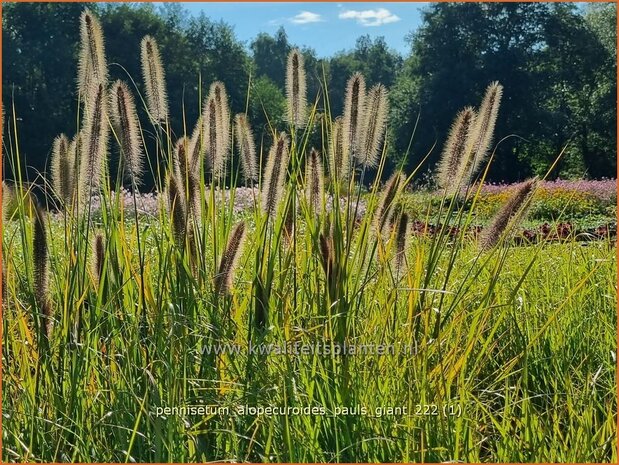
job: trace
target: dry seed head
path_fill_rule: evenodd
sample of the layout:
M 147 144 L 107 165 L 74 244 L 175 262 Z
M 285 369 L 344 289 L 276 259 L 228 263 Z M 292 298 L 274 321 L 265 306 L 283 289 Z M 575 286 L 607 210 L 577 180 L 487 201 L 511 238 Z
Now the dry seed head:
M 438 167 L 438 172 L 437 179 L 440 187 L 447 190 L 449 194 L 453 194 L 458 185 L 457 180 L 457 176 L 459 167 L 466 154 L 467 146 L 475 119 L 475 110 L 471 107 L 467 107 L 457 115 L 450 130 Z
M 152 37 L 147 35 L 142 39 L 141 46 L 141 54 L 142 70 L 145 84 L 148 109 L 151 119 L 154 124 L 160 124 L 166 120 L 168 116 L 168 105 L 165 81 L 165 75 L 157 43 Z
M 343 130 L 342 117 L 338 117 L 333 123 L 330 138 L 329 149 L 331 174 L 335 179 L 347 182 L 350 178 L 352 169 L 350 153 L 344 151 L 343 146 Z
M 298 128 L 302 128 L 306 126 L 307 112 L 307 91 L 305 67 L 303 56 L 299 49 L 293 49 L 288 56 L 286 72 L 287 115 L 287 121 Z
M 103 269 L 105 257 L 105 240 L 102 233 L 96 233 L 95 239 L 93 245 L 93 253 L 92 270 L 95 280 L 94 284 L 98 287 L 102 277 L 103 273 Z
M 174 174 L 170 174 L 168 181 L 168 189 L 167 189 L 169 209 L 171 214 L 173 231 L 175 240 L 179 245 L 185 241 L 186 229 L 187 212 L 184 194 L 181 188 L 182 184 Z
M 263 212 L 273 217 L 282 198 L 289 159 L 289 142 L 286 133 L 280 133 L 270 150 L 261 192 Z
M 207 98 L 204 105 L 202 118 L 203 124 L 203 135 L 204 151 L 208 169 L 211 171 L 214 180 L 219 180 L 223 172 L 224 166 L 224 160 L 221 155 L 220 145 L 221 139 L 219 135 L 219 129 L 217 119 L 217 105 L 213 96 Z
M 306 199 L 313 209 L 316 214 L 322 210 L 322 202 L 324 194 L 324 175 L 321 157 L 316 149 L 312 148 L 306 163 L 306 177 L 305 181 L 306 185 Z
M 405 181 L 405 179 L 402 173 L 397 172 L 389 179 L 383 191 L 377 208 L 375 214 L 375 221 L 374 225 L 376 233 L 378 236 L 382 235 L 387 224 L 389 224 L 396 198 Z
M 82 97 L 83 101 L 88 102 L 91 92 L 96 90 L 98 84 L 107 85 L 108 73 L 105 56 L 103 33 L 99 22 L 89 9 L 85 9 L 80 18 L 80 50 L 78 66 L 78 91 Z
M 224 84 L 218 80 L 210 86 L 209 97 L 213 98 L 215 102 L 216 116 L 217 134 L 219 138 L 218 147 L 219 153 L 217 157 L 225 164 L 231 143 L 231 139 L 230 112 L 228 98 Z
M 494 217 L 490 225 L 484 229 L 480 238 L 480 247 L 484 250 L 490 249 L 498 243 L 502 236 L 508 229 L 512 229 L 525 215 L 527 210 L 530 205 L 530 200 L 535 191 L 538 182 L 537 177 L 524 182 L 517 186 L 510 197 Z
M 381 83 L 371 88 L 366 98 L 366 106 L 365 117 L 363 123 L 363 128 L 360 134 L 361 140 L 357 159 L 359 163 L 367 167 L 376 167 L 378 164 L 380 151 L 387 120 L 388 106 L 388 97 L 386 88 Z
M 214 277 L 215 291 L 219 294 L 229 294 L 232 288 L 234 273 L 240 257 L 245 236 L 245 224 L 242 220 L 232 230 L 225 250 L 221 260 L 217 275 Z
M 184 199 L 195 219 L 200 218 L 201 214 L 199 174 L 194 167 L 191 152 L 191 141 L 185 136 L 178 140 L 174 148 L 174 167 L 176 178 L 180 184 L 179 189 L 185 193 Z
M 200 167 L 204 154 L 204 148 L 205 146 L 202 133 L 203 127 L 202 120 L 201 116 L 196 123 L 190 140 L 189 149 L 190 165 L 193 170 L 199 171 Z
M 242 113 L 235 116 L 235 125 L 237 142 L 239 149 L 239 154 L 244 175 L 246 180 L 250 180 L 254 181 L 258 178 L 258 173 L 256 151 L 252 129 L 247 118 L 246 114 Z
M 107 100 L 105 96 L 105 89 L 103 85 L 99 84 L 97 90 L 92 94 L 91 99 L 87 105 L 86 119 L 83 137 L 79 137 L 81 143 L 80 152 L 79 195 L 82 202 L 90 201 L 90 197 L 95 190 L 99 188 L 104 169 L 104 165 L 107 160 L 107 151 L 109 132 L 109 127 L 107 113 Z
M 347 84 L 342 125 L 342 146 L 343 160 L 347 161 L 357 157 L 361 142 L 361 136 L 366 108 L 366 87 L 365 80 L 362 74 L 357 72 L 349 80 Z
M 395 234 L 396 246 L 395 266 L 397 275 L 399 277 L 404 264 L 407 245 L 407 240 L 409 236 L 409 216 L 407 212 L 402 212 L 399 216 L 399 220 L 397 221 Z
M 110 98 L 111 114 L 111 119 L 120 145 L 121 159 L 123 160 L 125 173 L 128 179 L 135 185 L 140 184 L 140 178 L 143 172 L 143 155 L 139 130 L 139 126 L 134 99 L 127 85 L 123 82 L 119 80 L 113 84 Z
M 472 178 L 479 170 L 481 166 L 486 159 L 493 139 L 495 125 L 498 114 L 503 88 L 499 83 L 495 81 L 489 85 L 486 91 L 480 107 L 475 118 L 475 122 L 472 128 L 470 140 L 467 146 L 468 153 L 461 164 L 458 176 L 459 184 L 466 185 L 470 182 Z
M 72 183 L 74 179 L 72 176 L 74 159 L 70 151 L 70 144 L 65 134 L 60 134 L 53 142 L 51 166 L 52 185 L 57 197 L 60 199 L 65 206 L 70 205 L 73 191 Z

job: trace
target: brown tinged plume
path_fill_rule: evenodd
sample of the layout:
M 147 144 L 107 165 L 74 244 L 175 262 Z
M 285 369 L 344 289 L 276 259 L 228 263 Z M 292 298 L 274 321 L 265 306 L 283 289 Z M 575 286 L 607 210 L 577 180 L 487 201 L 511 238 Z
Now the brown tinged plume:
M 383 191 L 377 208 L 375 214 L 374 227 L 377 235 L 379 236 L 383 234 L 386 226 L 390 221 L 393 209 L 397 195 L 405 181 L 404 175 L 398 172 L 393 175 L 388 181 Z
M 65 134 L 60 134 L 53 142 L 51 166 L 51 171 L 52 185 L 57 197 L 60 199 L 65 208 L 71 204 L 73 192 L 73 184 L 74 178 L 73 174 L 75 159 L 70 149 L 70 144 Z
M 96 287 L 98 287 L 103 275 L 103 269 L 105 257 L 105 240 L 102 233 L 97 233 L 94 240 L 93 247 L 93 253 L 92 270 L 95 281 L 94 283 Z
M 213 97 L 215 104 L 215 112 L 216 121 L 218 142 L 217 149 L 218 151 L 217 158 L 222 167 L 222 175 L 227 161 L 231 143 L 231 133 L 230 118 L 231 120 L 228 98 L 224 84 L 218 81 L 211 84 L 209 92 L 209 98 Z
M 306 198 L 315 213 L 319 213 L 322 209 L 322 203 L 324 195 L 324 175 L 321 157 L 316 149 L 312 147 L 306 163 L 306 176 L 305 180 L 306 186 Z
M 84 102 L 88 102 L 91 92 L 96 90 L 98 84 L 107 85 L 108 71 L 105 56 L 103 33 L 99 22 L 89 9 L 85 9 L 81 15 L 80 20 L 80 49 L 78 67 L 78 90 Z
M 141 59 L 143 76 L 146 90 L 146 97 L 149 114 L 153 124 L 160 124 L 166 121 L 168 116 L 168 105 L 165 81 L 165 75 L 158 46 L 154 38 L 147 35 L 141 40 Z
M 180 186 L 182 185 L 177 178 L 175 174 L 169 174 L 168 187 L 167 191 L 168 197 L 168 202 L 171 215 L 173 231 L 176 243 L 180 245 L 184 243 L 187 228 L 186 227 L 187 211 L 184 196 Z
M 111 118 L 119 143 L 120 147 L 121 158 L 124 163 L 124 169 L 126 177 L 131 180 L 133 186 L 140 185 L 140 179 L 143 173 L 143 155 L 141 142 L 139 124 L 134 99 L 127 85 L 123 82 L 119 80 L 113 84 L 110 98 Z
M 107 161 L 107 152 L 109 133 L 109 127 L 107 115 L 107 100 L 105 96 L 105 89 L 103 85 L 99 84 L 97 90 L 92 94 L 91 99 L 87 105 L 86 119 L 83 137 L 79 137 L 81 145 L 80 152 L 79 195 L 82 203 L 89 202 L 93 192 L 99 188 L 101 180 L 104 170 L 104 166 Z
M 211 171 L 214 181 L 218 181 L 223 173 L 224 165 L 224 160 L 221 155 L 220 145 L 221 139 L 219 135 L 219 129 L 217 119 L 217 105 L 213 96 L 207 98 L 204 104 L 202 120 L 203 126 L 203 135 L 204 151 L 207 167 Z
M 351 77 L 347 83 L 342 124 L 342 157 L 344 161 L 349 161 L 353 158 L 357 158 L 361 142 L 364 118 L 366 111 L 366 87 L 365 80 L 362 74 L 357 72 Z
M 44 334 L 49 338 L 52 323 L 51 306 L 49 299 L 49 292 L 48 288 L 49 282 L 49 256 L 47 232 L 45 222 L 45 213 L 40 206 L 35 206 L 33 230 L 33 255 L 34 287 L 35 297 L 38 307 L 42 310 Z
M 233 276 L 240 257 L 245 236 L 245 223 L 241 221 L 231 231 L 227 245 L 221 260 L 217 275 L 214 278 L 215 290 L 217 294 L 230 294 L 233 282 Z
M 287 115 L 287 121 L 292 125 L 298 128 L 304 128 L 307 122 L 307 99 L 306 76 L 303 56 L 299 49 L 293 49 L 288 56 L 286 72 Z
M 186 194 L 184 198 L 187 202 L 190 208 L 190 212 L 197 220 L 201 215 L 199 173 L 196 168 L 191 152 L 191 141 L 186 137 L 182 137 L 176 143 L 174 149 L 174 170 L 178 181 L 180 182 L 179 189 Z
M 486 159 L 493 139 L 495 125 L 498 114 L 503 88 L 498 82 L 493 82 L 487 88 L 479 110 L 478 110 L 467 147 L 467 154 L 462 160 L 457 177 L 458 184 L 463 185 L 468 185 L 473 177 L 479 170 L 481 166 Z
M 488 250 L 497 245 L 503 235 L 525 216 L 527 210 L 530 204 L 530 200 L 535 191 L 538 181 L 537 177 L 524 182 L 517 186 L 510 197 L 494 217 L 490 225 L 484 229 L 480 237 L 480 248 L 483 250 Z
M 274 216 L 282 197 L 289 159 L 289 142 L 286 133 L 280 133 L 270 150 L 261 192 L 263 211 L 270 216 Z
M 458 170 L 462 161 L 466 157 L 467 144 L 470 140 L 473 125 L 475 121 L 475 110 L 471 107 L 465 107 L 456 117 L 451 129 L 438 165 L 438 170 L 437 179 L 440 187 L 447 190 L 448 195 L 453 195 L 458 186 L 457 178 Z
M 361 141 L 357 158 L 358 162 L 367 167 L 376 167 L 378 164 L 381 145 L 385 131 L 388 109 L 388 97 L 386 88 L 381 84 L 372 87 L 368 93 L 366 100 L 366 108 L 362 131 L 360 135 Z
M 202 162 L 204 154 L 204 149 L 203 130 L 202 117 L 200 116 L 197 121 L 194 127 L 189 144 L 189 152 L 190 166 L 193 168 L 191 169 L 199 172 L 200 168 L 200 163 Z
M 395 237 L 396 245 L 395 266 L 398 279 L 403 268 L 406 256 L 407 240 L 409 236 L 409 216 L 407 212 L 402 211 L 399 216 L 397 223 L 395 225 Z
M 335 180 L 348 181 L 350 176 L 351 171 L 350 158 L 344 153 L 343 146 L 343 140 L 342 117 L 339 117 L 333 122 L 329 142 L 329 159 L 331 175 Z
M 235 116 L 235 125 L 237 142 L 239 150 L 239 154 L 244 175 L 247 181 L 257 181 L 258 175 L 256 151 L 253 133 L 246 114 L 242 113 Z

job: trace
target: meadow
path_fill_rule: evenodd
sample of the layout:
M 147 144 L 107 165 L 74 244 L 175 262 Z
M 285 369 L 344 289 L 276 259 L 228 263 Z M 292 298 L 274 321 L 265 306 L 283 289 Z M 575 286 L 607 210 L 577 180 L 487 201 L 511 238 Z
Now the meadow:
M 164 63 L 151 36 L 142 41 L 143 96 L 133 81 L 108 83 L 103 41 L 96 17 L 86 10 L 81 19 L 82 40 L 76 109 L 80 129 L 73 138 L 62 134 L 53 142 L 49 176 L 3 184 L 3 310 L 2 458 L 8 462 L 443 462 L 617 462 L 616 307 L 616 198 L 611 181 L 588 181 L 589 189 L 535 179 L 498 189 L 483 182 L 493 155 L 493 126 L 499 112 L 502 86 L 492 82 L 478 108 L 463 108 L 446 138 L 433 190 L 420 192 L 413 182 L 414 173 L 385 172 L 387 89 L 380 84 L 367 89 L 362 74 L 349 77 L 343 116 L 330 116 L 328 90 L 307 102 L 302 54 L 294 49 L 288 57 L 288 131 L 271 133 L 271 144 L 257 146 L 251 124 L 243 113 L 231 115 L 222 83 L 212 83 L 193 131 L 179 137 L 169 131 Z M 11 131 L 4 135 L 5 160 L 20 174 L 18 116 L 7 110 Z M 575 225 L 559 234 L 522 235 L 544 223 Z M 140 179 L 147 170 L 157 180 L 155 194 L 140 194 Z M 149 121 L 138 120 L 135 106 L 145 107 Z M 110 170 L 109 157 L 117 157 L 117 173 Z M 40 189 L 47 194 L 45 203 L 33 194 Z M 363 182 L 372 169 L 377 182 Z

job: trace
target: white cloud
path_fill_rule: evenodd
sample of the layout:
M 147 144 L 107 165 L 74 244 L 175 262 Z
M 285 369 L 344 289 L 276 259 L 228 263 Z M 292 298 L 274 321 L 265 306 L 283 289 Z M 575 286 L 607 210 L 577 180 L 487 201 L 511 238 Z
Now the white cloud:
M 295 24 L 306 24 L 320 22 L 324 21 L 320 15 L 312 12 L 306 11 L 301 11 L 300 13 L 290 19 L 291 22 Z
M 396 22 L 402 19 L 385 8 L 377 8 L 379 9 L 361 10 L 363 11 L 353 10 L 346 10 L 338 14 L 340 19 L 355 19 L 357 23 L 367 27 L 372 26 L 379 26 L 390 23 Z

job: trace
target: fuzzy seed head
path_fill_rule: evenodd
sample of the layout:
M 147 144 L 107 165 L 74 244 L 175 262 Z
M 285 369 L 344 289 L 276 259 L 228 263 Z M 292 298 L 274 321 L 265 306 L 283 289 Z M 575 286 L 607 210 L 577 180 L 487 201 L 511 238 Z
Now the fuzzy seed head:
M 398 279 L 403 268 L 406 256 L 405 256 L 407 245 L 407 240 L 409 236 L 409 216 L 407 212 L 402 212 L 399 217 L 399 219 L 396 224 L 395 238 L 396 242 L 396 249 L 395 264 L 396 272 Z
M 255 181 L 258 177 L 258 173 L 256 151 L 253 133 L 246 114 L 242 113 L 235 116 L 235 121 L 236 137 L 239 150 L 239 154 L 244 175 L 247 181 Z
M 375 220 L 374 225 L 377 236 L 383 235 L 386 227 L 389 223 L 392 215 L 393 208 L 397 199 L 397 196 L 405 181 L 405 179 L 402 173 L 397 172 L 389 179 L 382 193 L 375 215 Z
M 153 124 L 160 124 L 166 121 L 168 117 L 168 104 L 165 80 L 165 74 L 158 46 L 154 38 L 147 35 L 142 39 L 141 46 L 141 57 L 142 69 L 146 92 L 146 97 L 149 114 Z
M 472 129 L 475 119 L 475 110 L 471 107 L 467 107 L 457 115 L 452 126 L 439 163 L 437 179 L 440 187 L 447 190 L 449 194 L 453 194 L 455 189 L 458 187 L 457 178 L 458 170 L 462 161 L 466 155 L 467 144 L 470 139 Z
M 498 114 L 503 88 L 498 82 L 493 82 L 488 87 L 476 116 L 467 147 L 468 154 L 463 160 L 459 169 L 458 180 L 461 185 L 467 185 L 478 172 L 488 155 L 492 143 L 496 121 Z
M 194 128 L 190 141 L 189 148 L 190 157 L 192 169 L 199 172 L 201 164 L 203 160 L 204 154 L 204 143 L 202 131 L 203 129 L 202 119 L 203 118 L 199 117 Z
M 286 72 L 287 115 L 287 121 L 292 125 L 298 128 L 304 128 L 307 122 L 307 91 L 305 65 L 303 56 L 299 49 L 293 49 L 288 56 Z
M 263 211 L 270 216 L 274 216 L 281 201 L 284 187 L 289 160 L 289 141 L 286 133 L 280 133 L 270 150 L 264 177 L 261 194 Z
M 120 145 L 121 160 L 124 162 L 124 169 L 126 177 L 136 186 L 140 183 L 140 179 L 143 172 L 143 155 L 137 115 L 134 99 L 127 85 L 121 81 L 116 81 L 112 87 L 110 102 L 112 124 Z
M 71 204 L 73 192 L 72 184 L 74 179 L 72 176 L 74 159 L 70 151 L 70 144 L 65 134 L 62 134 L 55 138 L 53 145 L 52 152 L 51 169 L 52 185 L 56 195 L 65 207 Z
M 233 283 L 233 276 L 238 264 L 238 261 L 241 255 L 243 243 L 245 238 L 245 223 L 242 221 L 233 228 L 230 234 L 227 245 L 221 260 L 217 275 L 214 278 L 215 291 L 219 294 L 230 294 Z
M 175 240 L 178 245 L 183 244 L 186 235 L 187 225 L 187 212 L 184 193 L 181 188 L 182 184 L 173 173 L 169 175 L 167 192 L 169 208 L 172 221 L 172 226 Z
M 359 163 L 367 167 L 376 167 L 378 164 L 381 146 L 385 131 L 388 109 L 388 97 L 386 88 L 381 84 L 373 87 L 368 93 L 366 101 L 366 109 L 361 136 L 361 144 L 359 149 L 358 158 Z
M 366 110 L 366 83 L 363 75 L 357 72 L 349 79 L 346 89 L 342 127 L 342 146 L 343 160 L 347 161 L 353 158 L 357 158 L 360 150 L 362 132 Z
M 218 144 L 218 153 L 217 158 L 221 159 L 225 165 L 229 153 L 231 142 L 231 129 L 230 122 L 231 118 L 228 98 L 224 84 L 218 81 L 210 85 L 209 98 L 213 98 L 215 102 L 217 133 L 219 139 Z
M 93 253 L 92 270 L 95 281 L 94 282 L 95 286 L 98 287 L 103 275 L 103 271 L 105 256 L 105 241 L 104 237 L 102 233 L 97 233 L 94 240 L 93 247 Z
M 81 96 L 83 101 L 88 102 L 91 92 L 96 90 L 99 84 L 107 85 L 108 73 L 105 55 L 103 34 L 102 29 L 98 20 L 89 9 L 85 9 L 80 18 L 80 49 L 78 67 L 78 91 Z
M 324 175 L 321 157 L 316 149 L 312 148 L 308 157 L 306 167 L 306 177 L 305 181 L 306 185 L 306 199 L 316 214 L 322 210 L 322 203 L 324 195 Z
M 109 133 L 109 128 L 107 112 L 107 99 L 105 95 L 105 89 L 103 85 L 99 84 L 97 90 L 92 94 L 91 99 L 87 104 L 86 119 L 83 136 L 79 138 L 81 142 L 80 155 L 79 192 L 81 202 L 85 202 L 90 201 L 90 197 L 94 191 L 99 188 L 107 159 L 107 153 Z
M 203 124 L 203 134 L 204 150 L 207 168 L 211 171 L 214 181 L 219 180 L 223 174 L 225 161 L 222 150 L 220 149 L 221 139 L 219 132 L 221 127 L 218 124 L 217 105 L 214 96 L 209 96 L 204 105 L 202 118 Z
M 346 182 L 350 179 L 352 169 L 350 153 L 344 151 L 343 146 L 343 129 L 342 116 L 335 119 L 332 125 L 332 129 L 329 141 L 329 151 L 330 161 L 329 159 L 331 174 L 334 178 L 334 179 Z
M 193 142 L 186 137 L 183 137 L 177 141 L 174 150 L 174 154 L 173 161 L 176 178 L 181 184 L 179 187 L 184 194 L 184 200 L 189 207 L 190 211 L 194 218 L 200 218 L 201 214 L 199 172 L 195 169 L 193 157 L 191 153 L 191 143 Z
M 514 227 L 526 214 L 527 209 L 530 205 L 530 200 L 536 189 L 538 181 L 536 177 L 524 182 L 517 186 L 510 197 L 497 213 L 488 227 L 484 229 L 480 237 L 480 246 L 482 250 L 488 250 L 495 246 L 500 240 L 503 235 Z

